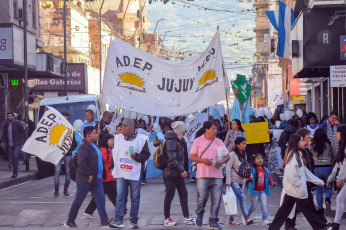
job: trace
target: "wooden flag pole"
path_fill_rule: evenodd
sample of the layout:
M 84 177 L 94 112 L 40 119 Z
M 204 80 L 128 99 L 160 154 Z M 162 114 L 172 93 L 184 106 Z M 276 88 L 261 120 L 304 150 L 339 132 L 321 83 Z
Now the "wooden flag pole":
M 228 98 L 228 94 L 226 89 L 225 88 L 226 103 L 227 110 L 228 120 L 227 118 L 228 122 L 228 131 L 230 131 L 230 121 L 231 123 L 230 118 L 229 107 Z
M 100 130 L 101 116 L 101 107 L 99 103 L 99 114 L 98 112 L 99 116 L 98 119 L 99 117 L 99 119 L 97 131 L 98 136 L 97 147 L 98 145 L 98 144 L 100 140 L 99 141 L 100 135 L 99 130 Z

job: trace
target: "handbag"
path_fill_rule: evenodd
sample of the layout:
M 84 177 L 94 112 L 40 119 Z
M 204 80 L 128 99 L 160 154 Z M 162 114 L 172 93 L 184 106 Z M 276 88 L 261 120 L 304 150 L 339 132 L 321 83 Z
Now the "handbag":
M 226 190 L 226 194 L 222 196 L 224 197 L 223 198 L 225 209 L 226 215 L 230 216 L 238 214 L 237 209 L 237 200 L 233 190 L 230 186 L 227 186 Z

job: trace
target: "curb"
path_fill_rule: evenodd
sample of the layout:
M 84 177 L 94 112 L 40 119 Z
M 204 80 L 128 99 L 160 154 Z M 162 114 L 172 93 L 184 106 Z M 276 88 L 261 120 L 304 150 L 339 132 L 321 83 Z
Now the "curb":
M 32 180 L 35 180 L 37 177 L 37 172 L 32 173 L 34 174 L 29 175 L 21 176 L 17 178 L 10 179 L 6 181 L 0 182 L 0 189 L 2 189 L 16 185 L 22 183 Z

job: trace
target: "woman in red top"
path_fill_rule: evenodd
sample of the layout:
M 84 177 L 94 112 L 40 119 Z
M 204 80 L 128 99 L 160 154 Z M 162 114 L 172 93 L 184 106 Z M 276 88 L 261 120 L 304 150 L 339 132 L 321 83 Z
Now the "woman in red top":
M 102 180 L 103 184 L 104 194 L 106 194 L 111 202 L 112 202 L 115 208 L 116 204 L 116 199 L 117 191 L 115 178 L 111 175 L 111 171 L 110 167 L 112 160 L 112 150 L 114 146 L 114 136 L 109 134 L 106 134 L 100 142 L 100 149 L 103 155 L 104 167 L 105 167 L 106 175 L 107 175 L 106 180 Z M 90 218 L 95 218 L 93 214 L 97 207 L 93 197 L 89 204 L 84 213 L 84 215 Z

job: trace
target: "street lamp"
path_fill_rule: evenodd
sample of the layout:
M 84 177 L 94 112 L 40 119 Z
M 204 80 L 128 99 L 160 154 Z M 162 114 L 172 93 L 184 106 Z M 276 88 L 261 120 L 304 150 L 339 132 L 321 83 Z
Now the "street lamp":
M 165 18 L 157 20 L 155 28 L 153 33 L 155 34 L 157 27 L 159 22 L 165 20 L 170 19 L 168 18 Z

